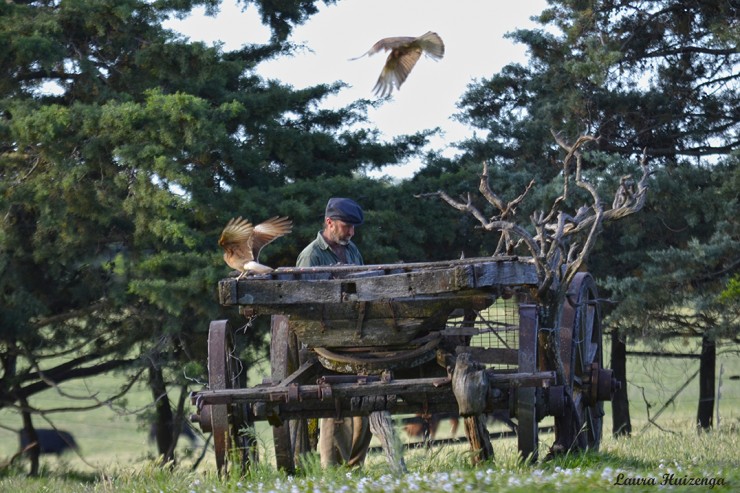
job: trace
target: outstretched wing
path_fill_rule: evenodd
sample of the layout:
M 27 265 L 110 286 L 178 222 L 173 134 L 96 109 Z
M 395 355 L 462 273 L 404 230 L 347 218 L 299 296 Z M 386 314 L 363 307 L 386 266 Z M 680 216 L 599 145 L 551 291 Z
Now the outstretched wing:
M 399 37 L 389 37 L 381 39 L 374 44 L 368 51 L 357 57 L 351 58 L 349 60 L 356 60 L 365 56 L 371 56 L 380 51 L 386 51 L 395 49 L 409 44 L 418 38 L 405 36 Z
M 255 229 L 249 221 L 238 217 L 230 220 L 222 231 L 218 244 L 223 248 L 225 252 L 231 256 L 235 256 L 246 261 L 254 260 L 251 246 L 253 237 L 255 233 Z
M 421 56 L 421 49 L 412 47 L 403 49 L 394 50 L 388 57 L 374 88 L 374 92 L 377 96 L 384 97 L 390 95 L 394 88 L 399 89 Z
M 252 259 L 257 260 L 260 252 L 263 247 L 277 238 L 290 233 L 292 229 L 292 221 L 286 217 L 276 216 L 254 227 L 254 233 L 251 240 L 251 251 Z

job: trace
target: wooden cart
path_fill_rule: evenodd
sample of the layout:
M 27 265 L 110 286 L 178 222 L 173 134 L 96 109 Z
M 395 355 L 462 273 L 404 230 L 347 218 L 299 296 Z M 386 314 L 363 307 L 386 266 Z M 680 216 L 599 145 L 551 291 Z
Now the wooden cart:
M 386 409 L 394 414 L 458 412 L 465 418 L 465 430 L 477 461 L 493 455 L 483 415 L 503 409 L 517 422 L 518 447 L 523 459 L 536 460 L 538 449 L 538 423 L 544 416 L 555 416 L 556 440 L 597 449 L 601 436 L 604 400 L 609 400 L 617 384 L 611 371 L 603 368 L 601 320 L 594 281 L 588 273 L 578 273 L 559 312 L 560 328 L 539 327 L 540 309 L 536 297 L 538 279 L 532 259 L 512 257 L 486 257 L 441 262 L 302 268 L 279 268 L 268 275 L 222 280 L 219 284 L 220 303 L 225 306 L 238 306 L 245 316 L 271 315 L 271 378 L 248 388 L 244 382 L 245 368 L 233 352 L 233 332 L 226 321 L 212 321 L 208 337 L 209 388 L 191 395 L 197 412 L 191 417 L 206 432 L 213 432 L 217 466 L 222 472 L 230 462 L 254 460 L 252 434 L 244 431 L 262 419 L 272 424 L 277 466 L 292 472 L 298 455 L 307 450 L 306 419 L 348 417 Z M 562 361 L 557 369 L 551 361 Z

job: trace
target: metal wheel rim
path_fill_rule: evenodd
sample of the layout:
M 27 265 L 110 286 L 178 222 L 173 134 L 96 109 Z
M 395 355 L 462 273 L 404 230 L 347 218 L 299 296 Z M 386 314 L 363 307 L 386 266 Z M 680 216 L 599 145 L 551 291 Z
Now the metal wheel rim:
M 579 273 L 574 277 L 569 290 L 571 294 L 564 304 L 561 322 L 561 342 L 571 345 L 567 361 L 562 361 L 566 366 L 566 380 L 572 391 L 573 407 L 577 425 L 575 446 L 598 450 L 601 438 L 603 422 L 603 402 L 590 406 L 585 392 L 587 388 L 583 383 L 590 375 L 592 363 L 596 362 L 601 368 L 603 361 L 601 323 L 601 318 L 596 289 L 592 276 L 587 273 Z
M 233 365 L 231 354 L 234 348 L 232 337 L 228 322 L 224 320 L 211 322 L 208 339 L 208 364 L 209 386 L 210 390 L 223 390 L 235 387 L 235 377 L 237 373 Z M 237 435 L 238 420 L 232 415 L 234 411 L 230 405 L 211 405 L 210 415 L 216 462 L 219 473 L 228 473 L 228 452 L 233 440 Z
M 226 323 L 222 321 L 213 321 L 209 329 L 208 344 L 208 366 L 209 386 L 210 390 L 221 390 L 226 389 Z M 229 438 L 228 433 L 228 410 L 226 405 L 211 405 L 210 415 L 211 419 L 211 427 L 213 435 L 216 462 L 218 471 L 221 472 L 225 466 L 226 451 Z

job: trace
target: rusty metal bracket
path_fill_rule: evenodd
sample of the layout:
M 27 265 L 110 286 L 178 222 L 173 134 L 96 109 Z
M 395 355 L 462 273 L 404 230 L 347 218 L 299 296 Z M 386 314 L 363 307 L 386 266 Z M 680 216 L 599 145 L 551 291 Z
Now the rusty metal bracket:
M 297 401 L 300 400 L 299 395 L 299 385 L 295 383 L 291 384 L 291 385 L 287 386 L 286 401 L 287 402 Z
M 332 389 L 331 385 L 321 381 L 319 381 L 318 386 L 318 400 L 332 399 Z
M 202 394 L 199 394 L 191 393 L 191 403 L 195 405 L 197 411 L 199 414 L 203 406 L 203 399 Z
M 592 406 L 598 402 L 611 400 L 615 392 L 621 387 L 621 383 L 614 376 L 613 370 L 609 369 L 601 368 L 598 362 L 593 362 L 590 366 L 590 373 L 586 375 L 583 383 L 587 386 L 587 390 L 584 394 Z

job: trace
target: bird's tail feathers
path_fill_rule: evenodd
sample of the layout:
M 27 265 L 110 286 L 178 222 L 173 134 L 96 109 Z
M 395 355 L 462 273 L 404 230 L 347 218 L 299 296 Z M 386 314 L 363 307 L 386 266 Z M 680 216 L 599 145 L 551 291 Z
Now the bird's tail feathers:
M 443 41 L 437 33 L 430 31 L 419 37 L 419 41 L 422 48 L 426 55 L 437 60 L 443 58 L 445 51 L 445 47 Z

